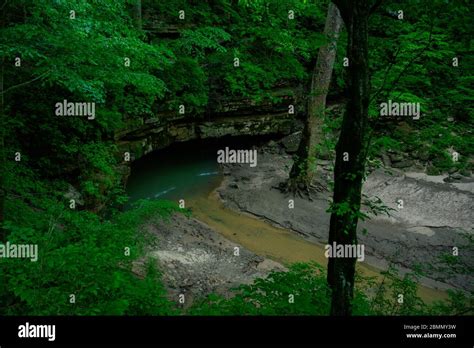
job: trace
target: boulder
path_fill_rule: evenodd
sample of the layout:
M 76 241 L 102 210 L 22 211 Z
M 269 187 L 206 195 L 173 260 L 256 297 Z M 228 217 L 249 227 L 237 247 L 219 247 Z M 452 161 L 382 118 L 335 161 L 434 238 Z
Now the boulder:
M 413 165 L 413 161 L 409 160 L 402 160 L 392 163 L 392 167 L 395 168 L 407 168 Z
M 299 145 L 301 137 L 301 131 L 300 131 L 289 135 L 280 140 L 280 142 L 288 154 L 289 153 L 293 153 L 297 152 Z

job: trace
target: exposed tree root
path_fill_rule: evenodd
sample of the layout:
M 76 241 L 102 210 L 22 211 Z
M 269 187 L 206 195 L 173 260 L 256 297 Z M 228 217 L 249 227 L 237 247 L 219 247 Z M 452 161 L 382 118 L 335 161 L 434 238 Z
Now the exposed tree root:
M 322 183 L 318 182 L 310 183 L 309 181 L 296 178 L 289 178 L 287 181 L 280 183 L 278 187 L 275 187 L 283 193 L 288 195 L 292 195 L 293 197 L 297 197 L 311 201 L 316 197 L 318 193 L 328 191 L 326 187 Z

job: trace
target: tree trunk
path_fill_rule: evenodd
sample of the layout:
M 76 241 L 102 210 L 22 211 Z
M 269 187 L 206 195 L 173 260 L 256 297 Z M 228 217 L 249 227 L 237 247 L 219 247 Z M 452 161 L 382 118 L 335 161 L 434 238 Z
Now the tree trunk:
M 317 60 L 312 76 L 311 86 L 302 138 L 299 145 L 298 154 L 290 172 L 290 180 L 294 180 L 296 184 L 310 185 L 315 174 L 316 168 L 316 154 L 322 143 L 323 134 L 322 129 L 326 104 L 326 99 L 331 80 L 332 73 L 337 49 L 337 42 L 342 24 L 342 19 L 336 6 L 332 2 L 329 4 L 324 33 L 328 40 L 328 44 L 319 49 Z
M 3 56 L 0 77 L 0 139 L 0 241 L 5 241 L 6 236 L 5 231 L 3 227 L 4 221 L 4 209 L 6 196 L 5 179 L 5 165 L 6 161 L 5 154 L 5 143 L 4 139 L 5 135 L 4 110 L 4 93 L 3 95 L 4 87 L 4 58 Z
M 134 14 L 135 24 L 136 28 L 141 29 L 142 29 L 142 4 L 141 0 L 136 0 L 135 5 L 135 16 Z
M 340 1 L 334 0 L 340 10 L 348 32 L 347 58 L 349 58 L 348 85 L 348 94 L 349 98 L 343 119 L 340 136 L 336 148 L 336 158 L 334 176 L 333 208 L 341 208 L 337 214 L 333 209 L 330 220 L 329 245 L 338 244 L 344 244 L 357 245 L 357 236 L 356 232 L 361 200 L 361 190 L 365 167 L 367 140 L 368 114 L 369 98 L 370 94 L 368 62 L 368 19 L 370 11 L 367 0 Z M 331 315 L 351 315 L 355 273 L 356 257 L 346 257 L 344 258 L 329 258 L 327 279 L 332 291 Z M 344 209 L 342 204 L 347 204 L 348 209 Z

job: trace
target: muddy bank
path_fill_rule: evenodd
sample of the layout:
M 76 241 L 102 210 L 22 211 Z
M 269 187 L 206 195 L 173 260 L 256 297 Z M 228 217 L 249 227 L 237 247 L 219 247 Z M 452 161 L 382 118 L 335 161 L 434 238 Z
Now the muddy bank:
M 422 283 L 433 288 L 444 289 L 452 287 L 471 290 L 474 283 L 474 274 L 450 274 L 439 268 L 444 267 L 439 260 L 445 252 L 452 255 L 454 246 L 459 250 L 459 261 L 466 267 L 474 267 L 474 250 L 468 246 L 465 234 L 472 236 L 473 186 L 472 180 L 466 179 L 460 184 L 448 183 L 437 177 L 426 177 L 417 173 L 404 173 L 392 168 L 389 173 L 384 169 L 375 170 L 368 178 L 363 190 L 368 197 L 380 197 L 386 206 L 393 209 L 390 217 L 378 216 L 359 224 L 359 242 L 365 245 L 366 263 L 380 269 L 385 269 L 390 261 L 403 273 L 420 265 L 424 266 L 427 276 L 422 278 Z M 293 159 L 284 149 L 284 143 L 272 142 L 267 146 L 258 150 L 258 166 L 253 168 L 248 165 L 226 165 L 224 171 L 225 179 L 217 192 L 227 208 L 251 214 L 273 224 L 290 230 L 309 241 L 324 244 L 328 241 L 329 215 L 326 211 L 331 198 L 329 192 L 321 193 L 312 201 L 283 195 L 276 187 L 286 179 Z M 319 168 L 324 182 L 332 179 L 331 161 L 319 160 Z M 289 208 L 289 199 L 294 199 L 294 209 Z M 403 200 L 403 208 L 399 208 L 399 199 Z M 367 234 L 361 233 L 366 228 Z
M 229 289 L 245 283 L 251 283 L 255 277 L 264 277 L 272 270 L 285 270 L 283 266 L 271 260 L 255 254 L 244 247 L 225 238 L 203 223 L 193 218 L 189 218 L 181 214 L 174 214 L 169 221 L 163 221 L 147 224 L 146 229 L 157 237 L 157 245 L 150 248 L 149 255 L 157 260 L 160 269 L 163 273 L 163 279 L 168 291 L 169 298 L 177 302 L 180 294 L 185 294 L 185 306 L 189 306 L 196 297 L 202 297 L 212 292 L 227 296 Z

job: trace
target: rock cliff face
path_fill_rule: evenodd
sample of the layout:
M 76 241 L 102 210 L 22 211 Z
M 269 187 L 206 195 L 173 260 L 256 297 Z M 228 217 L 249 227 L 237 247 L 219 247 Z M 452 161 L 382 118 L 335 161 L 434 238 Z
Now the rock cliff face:
M 177 142 L 183 142 L 196 139 L 218 138 L 226 136 L 251 136 L 277 134 L 286 135 L 292 133 L 297 127 L 294 116 L 287 113 L 272 114 L 251 116 L 233 117 L 228 118 L 224 117 L 210 121 L 204 120 L 191 120 L 182 119 L 166 121 L 168 120 L 154 120 L 147 122 L 141 127 L 130 131 L 124 134 L 118 141 L 121 152 L 130 152 L 132 159 L 137 159 L 146 154 L 152 151 L 161 149 Z
M 131 162 L 122 164 L 126 165 L 153 151 L 162 149 L 174 143 L 200 139 L 219 138 L 229 136 L 289 135 L 302 127 L 295 116 L 301 109 L 295 106 L 294 111 L 290 105 L 296 104 L 295 89 L 275 89 L 273 96 L 280 99 L 280 103 L 263 103 L 257 104 L 250 100 L 241 99 L 237 100 L 228 100 L 212 108 L 204 115 L 195 116 L 187 114 L 179 115 L 162 112 L 154 118 L 144 119 L 138 124 L 130 125 L 116 134 L 116 141 L 118 145 L 118 151 L 117 158 L 124 158 L 124 153 L 129 152 Z

